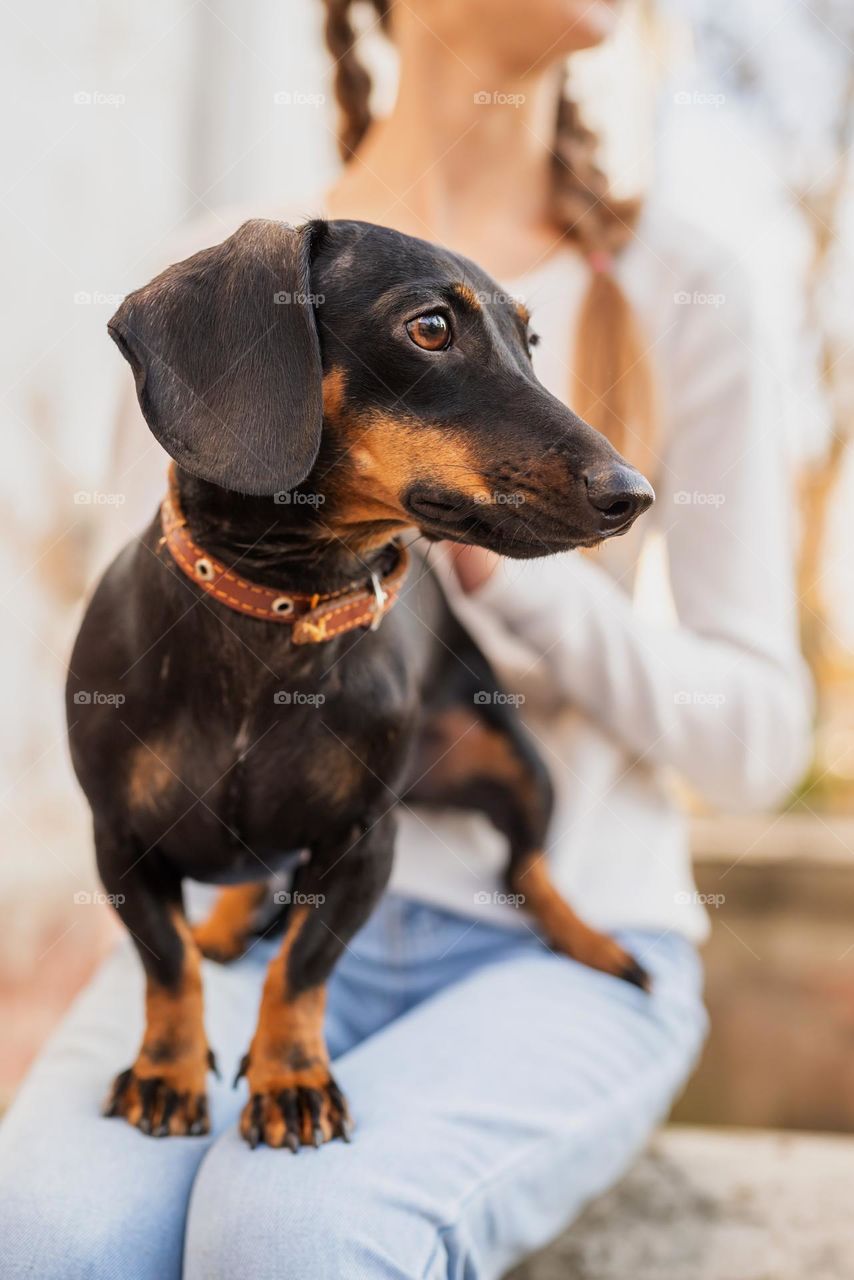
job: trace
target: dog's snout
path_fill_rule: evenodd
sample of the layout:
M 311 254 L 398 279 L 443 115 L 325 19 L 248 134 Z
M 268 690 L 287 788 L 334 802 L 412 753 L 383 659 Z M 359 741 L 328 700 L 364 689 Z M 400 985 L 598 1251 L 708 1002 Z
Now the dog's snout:
M 588 500 L 597 513 L 602 533 L 606 535 L 624 530 L 653 503 L 655 494 L 651 486 L 637 470 L 623 463 L 612 463 L 584 474 L 584 479 Z

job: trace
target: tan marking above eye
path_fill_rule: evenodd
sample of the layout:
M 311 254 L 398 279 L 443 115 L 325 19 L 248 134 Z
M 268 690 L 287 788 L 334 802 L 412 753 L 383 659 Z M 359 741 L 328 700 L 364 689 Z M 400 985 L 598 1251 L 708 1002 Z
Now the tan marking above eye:
M 407 333 L 414 344 L 428 351 L 441 351 L 450 345 L 451 337 L 451 329 L 449 320 L 440 312 L 426 312 L 406 324 Z
M 454 293 L 471 308 L 479 311 L 481 308 L 481 298 L 475 290 L 469 285 L 465 283 L 458 283 L 453 286 Z

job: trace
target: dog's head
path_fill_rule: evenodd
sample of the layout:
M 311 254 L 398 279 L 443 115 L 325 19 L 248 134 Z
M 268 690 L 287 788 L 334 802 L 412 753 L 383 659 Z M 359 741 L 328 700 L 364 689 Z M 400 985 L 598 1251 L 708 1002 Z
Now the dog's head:
M 321 513 L 335 535 L 368 545 L 413 524 L 430 536 L 475 543 L 518 558 L 589 545 L 626 530 L 653 499 L 651 487 L 600 435 L 542 387 L 532 371 L 527 313 L 472 262 L 389 229 L 358 222 L 312 222 L 298 228 L 255 219 L 222 243 L 174 266 L 124 300 L 108 328 L 134 370 L 139 400 L 150 429 L 180 466 L 202 479 L 243 494 L 266 495 L 313 489 L 331 498 Z

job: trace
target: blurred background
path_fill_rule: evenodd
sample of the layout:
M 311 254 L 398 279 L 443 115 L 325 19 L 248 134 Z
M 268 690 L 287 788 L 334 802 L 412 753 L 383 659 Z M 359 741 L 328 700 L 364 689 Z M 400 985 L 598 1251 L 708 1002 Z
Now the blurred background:
M 2 414 L 9 451 L 0 472 L 3 717 L 0 727 L 2 861 L 0 865 L 0 1104 L 8 1100 L 40 1044 L 109 944 L 115 924 L 98 897 L 86 806 L 73 778 L 66 751 L 62 690 L 66 662 L 86 591 L 103 565 L 103 549 L 129 539 L 140 528 L 121 488 L 138 460 L 115 465 L 110 425 L 128 374 L 107 337 L 105 324 L 121 297 L 177 256 L 185 228 L 206 218 L 215 242 L 221 208 L 237 204 L 258 215 L 304 204 L 307 216 L 336 169 L 335 114 L 319 4 L 301 0 L 151 0 L 143 6 L 49 0 L 7 12 L 0 81 L 6 132 L 0 220 L 5 287 Z M 695 1123 L 854 1131 L 854 519 L 854 12 L 849 4 L 798 0 L 637 0 L 608 47 L 574 58 L 575 89 L 605 139 L 607 168 L 621 194 L 644 193 L 654 172 L 659 196 L 683 217 L 726 243 L 750 274 L 764 332 L 753 354 L 785 388 L 783 423 L 799 500 L 799 588 L 803 644 L 819 690 L 813 763 L 806 780 L 780 811 L 750 818 L 695 812 L 697 880 L 714 921 L 706 955 L 713 1035 L 677 1115 Z M 378 76 L 378 111 L 393 92 L 395 65 L 366 19 L 362 42 Z

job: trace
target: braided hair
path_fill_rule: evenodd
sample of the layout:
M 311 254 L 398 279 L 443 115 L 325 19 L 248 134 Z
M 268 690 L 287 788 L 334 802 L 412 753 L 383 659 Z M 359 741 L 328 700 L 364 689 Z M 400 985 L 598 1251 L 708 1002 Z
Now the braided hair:
M 324 0 L 326 11 L 325 36 L 328 49 L 334 59 L 334 87 L 339 110 L 338 142 L 340 155 L 345 164 L 351 159 L 371 124 L 370 100 L 372 85 L 370 76 L 358 58 L 356 46 L 359 37 L 353 26 L 351 15 L 354 5 L 353 0 Z M 391 0 L 368 0 L 383 30 L 387 32 L 391 7 Z
M 598 429 L 642 470 L 651 471 L 654 458 L 655 402 L 652 372 L 637 318 L 615 274 L 615 259 L 633 238 L 641 202 L 611 197 L 607 178 L 597 163 L 598 139 L 583 121 L 565 80 L 557 108 L 552 155 L 551 216 L 557 228 L 586 258 L 591 270 L 590 282 L 578 318 L 572 364 L 573 371 L 572 408 Z M 334 84 L 339 113 L 339 152 L 345 164 L 354 156 L 371 123 L 371 78 L 357 55 L 358 34 L 351 19 L 357 0 L 324 0 L 326 12 L 325 37 L 334 60 Z M 365 0 L 383 32 L 388 35 L 391 0 Z

